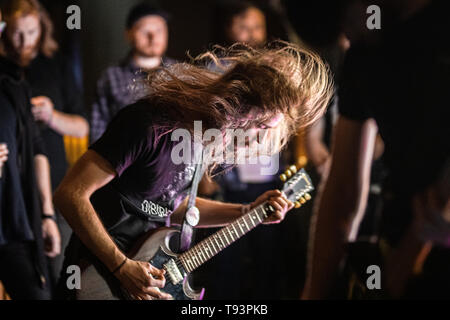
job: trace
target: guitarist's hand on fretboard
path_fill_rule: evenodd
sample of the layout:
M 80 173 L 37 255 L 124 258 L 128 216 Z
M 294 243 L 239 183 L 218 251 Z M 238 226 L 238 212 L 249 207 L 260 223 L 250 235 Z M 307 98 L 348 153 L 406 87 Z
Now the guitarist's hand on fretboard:
M 140 300 L 153 300 L 158 299 L 167 300 L 171 300 L 172 296 L 159 290 L 160 288 L 164 288 L 166 280 L 164 276 L 165 270 L 155 268 L 150 263 L 128 259 L 116 274 L 116 276 L 119 280 L 129 296 L 133 299 Z
M 263 224 L 269 224 L 280 223 L 284 218 L 287 212 L 294 207 L 294 203 L 285 198 L 281 191 L 277 190 L 271 190 L 266 192 L 260 196 L 250 205 L 250 209 L 252 209 L 263 203 L 267 201 L 270 206 L 272 206 L 275 211 L 264 220 Z

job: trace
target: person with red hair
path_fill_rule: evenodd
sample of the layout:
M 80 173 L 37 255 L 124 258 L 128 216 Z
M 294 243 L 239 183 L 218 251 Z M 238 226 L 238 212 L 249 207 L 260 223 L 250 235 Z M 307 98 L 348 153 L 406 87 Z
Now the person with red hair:
M 0 279 L 11 298 L 18 300 L 25 299 L 32 300 L 50 299 L 50 294 L 44 253 L 49 256 L 57 256 L 60 251 L 60 236 L 55 222 L 50 183 L 50 169 L 43 142 L 36 124 L 33 120 L 27 86 L 21 78 L 20 68 L 10 60 L 0 56 L 0 208 Z M 0 27 L 5 25 L 1 20 L 0 10 Z
M 7 23 L 4 36 L 0 42 L 0 54 L 6 57 L 20 67 L 31 90 L 31 111 L 41 133 L 48 155 L 51 168 L 51 174 L 52 190 L 55 190 L 65 174 L 68 167 L 63 136 L 85 137 L 89 131 L 88 121 L 84 118 L 84 109 L 80 93 L 77 87 L 73 73 L 69 65 L 58 51 L 58 45 L 53 36 L 53 24 L 43 6 L 36 0 L 5 0 L 2 5 L 4 19 Z M 62 265 L 62 256 L 58 255 L 49 259 L 51 281 L 55 284 Z M 57 211 L 55 217 L 61 232 L 63 248 L 67 243 L 72 230 Z

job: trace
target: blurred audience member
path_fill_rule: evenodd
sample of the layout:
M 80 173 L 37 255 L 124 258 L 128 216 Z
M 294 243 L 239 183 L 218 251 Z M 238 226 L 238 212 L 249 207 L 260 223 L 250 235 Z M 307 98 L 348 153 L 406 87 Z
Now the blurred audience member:
M 44 145 L 37 127 L 32 116 L 28 90 L 22 80 L 20 68 L 14 63 L 0 56 L 0 208 L 0 219 L 1 223 L 0 234 L 0 278 L 12 299 L 24 300 L 50 299 L 50 292 L 46 277 L 46 264 L 44 253 L 50 257 L 54 257 L 60 253 L 60 237 L 57 226 L 54 220 L 54 210 L 52 201 L 49 164 L 44 151 Z M 4 26 L 0 13 L 0 33 Z
M 131 51 L 128 55 L 119 65 L 110 67 L 106 70 L 97 82 L 97 90 L 95 103 L 93 104 L 91 114 L 91 142 L 95 141 L 102 135 L 113 116 L 122 108 L 138 100 L 146 93 L 139 84 L 139 80 L 145 79 L 145 70 L 153 69 L 163 65 L 170 64 L 174 62 L 173 60 L 164 56 L 168 43 L 168 14 L 160 9 L 149 4 L 142 3 L 134 7 L 128 15 L 126 22 L 126 38 L 131 47 Z
M 23 68 L 25 79 L 31 87 L 31 112 L 40 129 L 42 137 L 46 147 L 51 168 L 51 180 L 54 191 L 66 173 L 67 165 L 63 136 L 68 135 L 78 137 L 83 137 L 87 135 L 89 130 L 88 123 L 83 116 L 83 105 L 69 65 L 64 63 L 63 57 L 57 54 L 58 46 L 53 37 L 53 26 L 46 11 L 37 0 L 7 0 L 4 4 L 4 17 L 7 24 L 0 48 L 1 53 Z M 72 231 L 61 215 L 57 214 L 57 221 L 61 232 L 63 248 L 67 244 Z M 54 285 L 62 264 L 62 255 L 52 259 L 49 263 L 51 280 Z
M 359 22 L 359 26 L 349 28 L 354 32 L 348 35 L 353 43 L 345 60 L 339 92 L 339 115 L 334 134 L 331 168 L 317 205 L 311 231 L 308 278 L 303 297 L 309 299 L 327 298 L 333 295 L 343 257 L 349 254 L 349 260 L 356 257 L 345 248 L 356 239 L 367 203 L 373 155 L 376 151 L 377 131 L 382 136 L 385 144 L 384 160 L 389 174 L 383 188 L 384 204 L 378 239 L 372 239 L 379 249 L 377 254 L 370 255 L 367 249 L 355 258 L 366 258 L 362 269 L 364 275 L 368 266 L 374 264 L 381 268 L 381 290 L 364 290 L 382 297 L 405 297 L 414 298 L 449 297 L 450 278 L 448 274 L 450 252 L 448 248 L 450 235 L 450 200 L 448 192 L 449 140 L 444 138 L 450 135 L 447 116 L 448 94 L 450 48 L 444 30 L 449 30 L 448 5 L 443 1 L 418 0 L 402 1 L 351 1 L 353 13 L 351 23 Z M 382 30 L 366 29 L 367 7 L 373 3 L 383 7 Z
M 253 47 L 258 47 L 265 44 L 267 37 L 266 18 L 265 14 L 261 9 L 251 2 L 240 1 L 226 5 L 224 12 L 222 12 L 224 19 L 223 30 L 226 41 L 230 44 L 237 42 L 245 43 Z

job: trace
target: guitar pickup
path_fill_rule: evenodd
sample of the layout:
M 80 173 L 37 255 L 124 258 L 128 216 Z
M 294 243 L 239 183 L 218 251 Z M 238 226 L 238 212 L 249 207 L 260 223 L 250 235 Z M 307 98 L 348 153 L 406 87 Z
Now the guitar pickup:
M 163 265 L 169 277 L 169 278 L 173 285 L 175 285 L 183 281 L 184 278 L 179 269 L 174 259 L 170 259 L 167 263 Z

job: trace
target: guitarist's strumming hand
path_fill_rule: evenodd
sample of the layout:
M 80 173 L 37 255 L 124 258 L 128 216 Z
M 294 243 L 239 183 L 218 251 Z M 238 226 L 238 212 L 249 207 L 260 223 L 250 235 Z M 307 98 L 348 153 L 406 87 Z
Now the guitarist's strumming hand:
M 285 197 L 281 191 L 277 190 L 270 190 L 258 197 L 255 201 L 250 204 L 250 209 L 252 209 L 263 203 L 267 201 L 276 211 L 264 220 L 263 224 L 271 224 L 280 223 L 284 218 L 287 212 L 294 207 L 294 203 L 290 201 Z
M 137 300 L 154 300 L 156 299 L 169 300 L 173 299 L 171 295 L 162 292 L 158 289 L 165 287 L 165 270 L 157 269 L 148 262 L 136 261 L 129 259 L 127 259 L 123 266 L 115 274 L 123 286 L 131 297 Z

